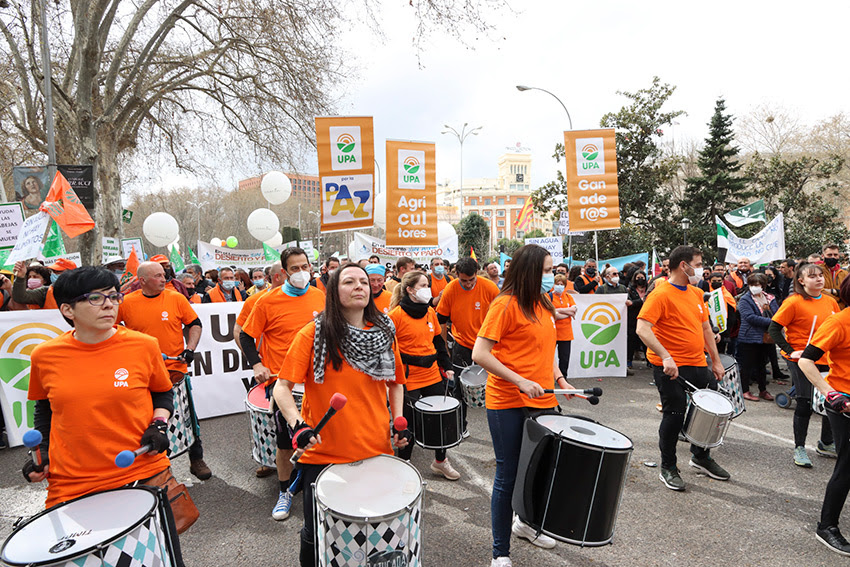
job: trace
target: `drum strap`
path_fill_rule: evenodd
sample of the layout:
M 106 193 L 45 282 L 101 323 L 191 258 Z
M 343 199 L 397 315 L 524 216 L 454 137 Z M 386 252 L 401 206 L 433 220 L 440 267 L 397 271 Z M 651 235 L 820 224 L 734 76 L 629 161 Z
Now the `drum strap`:
M 188 401 L 191 415 L 191 420 L 192 426 L 196 439 L 200 437 L 200 429 L 198 420 L 194 405 L 190 375 L 186 373 L 184 380 L 186 381 Z

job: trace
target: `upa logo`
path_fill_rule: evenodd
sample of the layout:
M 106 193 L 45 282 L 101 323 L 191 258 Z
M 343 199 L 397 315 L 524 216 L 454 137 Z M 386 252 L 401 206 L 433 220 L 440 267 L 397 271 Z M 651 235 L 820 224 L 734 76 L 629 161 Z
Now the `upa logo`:
M 343 127 L 330 127 L 329 131 L 331 143 L 331 168 L 334 170 L 358 170 L 362 168 L 361 143 L 361 136 L 360 127 L 356 126 L 347 126 Z
M 622 319 L 619 309 L 610 303 L 604 302 L 599 302 L 589 305 L 581 315 L 580 326 L 581 332 L 590 344 L 601 348 L 597 350 L 591 348 L 582 350 L 580 356 L 580 364 L 583 368 L 600 367 L 619 367 L 620 363 L 615 350 L 609 345 L 619 336 L 622 326 Z
M 605 173 L 604 141 L 602 137 L 597 138 L 584 138 L 576 139 L 576 153 L 577 175 L 581 176 L 592 175 L 601 175 Z
M 398 187 L 402 189 L 426 190 L 425 175 L 425 152 L 412 150 L 400 149 L 398 152 Z

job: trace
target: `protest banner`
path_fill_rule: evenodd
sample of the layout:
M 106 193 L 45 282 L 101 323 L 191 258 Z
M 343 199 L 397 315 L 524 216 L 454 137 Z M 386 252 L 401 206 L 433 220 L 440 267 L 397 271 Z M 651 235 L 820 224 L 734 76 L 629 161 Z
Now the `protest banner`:
M 565 131 L 565 153 L 569 224 L 572 231 L 579 231 L 614 229 L 620 227 L 620 219 L 615 134 L 614 129 Z
M 42 249 L 44 236 L 51 218 L 47 213 L 39 212 L 27 218 L 22 226 L 15 244 L 6 261 L 7 264 L 14 264 L 15 262 L 28 260 L 36 257 L 41 253 Z
M 271 261 L 267 259 L 265 248 L 255 249 L 233 249 L 223 246 L 215 246 L 210 243 L 198 241 L 198 259 L 203 270 L 218 269 L 222 267 L 231 267 L 242 268 L 248 271 L 253 268 L 269 265 Z M 270 247 L 279 254 L 286 249 L 286 244 L 276 247 Z
M 0 248 L 13 247 L 17 241 L 18 235 L 24 223 L 23 205 L 18 202 L 14 203 L 4 203 L 0 204 Z
M 377 255 L 383 263 L 394 266 L 399 257 L 409 257 L 418 263 L 429 264 L 432 258 L 438 257 L 455 263 L 458 259 L 458 240 L 456 234 L 441 241 L 439 246 L 433 247 L 388 247 L 384 240 L 366 234 L 355 232 L 353 252 L 351 260 L 355 262 L 373 255 Z
M 585 232 L 571 231 L 569 221 L 569 211 L 561 211 L 560 214 L 559 221 L 557 224 L 558 228 L 557 233 L 564 236 L 584 236 Z
M 631 255 L 607 259 L 599 259 L 597 265 L 600 273 L 606 264 L 607 264 L 615 268 L 619 271 L 622 271 L 625 264 L 641 261 L 646 264 L 648 261 L 648 253 L 640 253 Z M 573 266 L 582 266 L 587 262 L 584 260 L 578 260 L 569 258 L 565 258 L 565 262 Z
M 388 246 L 438 246 L 439 242 L 437 226 L 435 144 L 409 141 L 387 140 L 386 145 L 387 189 L 386 241 Z
M 574 338 L 571 348 L 568 378 L 626 376 L 627 321 L 626 304 L 627 294 L 596 295 L 592 294 L 577 294 L 572 296 L 576 302 L 577 311 L 572 323 L 574 332 Z
M 524 240 L 525 244 L 536 244 L 546 249 L 550 254 L 555 265 L 562 263 L 564 259 L 563 252 L 563 237 L 559 235 L 559 236 L 528 238 Z
M 140 261 L 145 261 L 146 257 L 144 250 L 143 242 L 141 237 L 135 237 L 131 238 L 125 238 L 120 240 L 121 250 L 121 255 L 125 258 L 129 258 L 131 252 L 135 249 L 137 257 Z
M 80 252 L 75 252 L 71 253 L 68 253 L 46 257 L 43 257 L 42 261 L 43 261 L 45 265 L 50 265 L 54 263 L 60 259 L 64 259 L 72 261 L 78 267 L 82 267 L 82 257 Z
M 117 238 L 107 237 L 102 237 L 102 263 L 105 263 L 107 258 L 114 256 L 122 256 L 119 241 Z
M 739 237 L 716 215 L 717 241 L 717 247 L 722 250 L 726 250 L 725 262 L 736 262 L 741 258 L 748 258 L 753 265 L 763 264 L 775 260 L 781 260 L 786 259 L 784 225 L 784 215 L 780 212 L 776 217 L 754 236 L 748 239 Z M 721 252 L 721 261 L 723 257 Z
M 374 212 L 374 146 L 372 117 L 316 117 L 315 122 L 320 183 L 321 221 L 321 232 L 328 232 L 373 226 Z
M 718 328 L 720 332 L 725 332 L 728 325 L 728 315 L 727 304 L 723 295 L 722 288 L 711 291 L 707 302 L 710 320 L 714 326 Z

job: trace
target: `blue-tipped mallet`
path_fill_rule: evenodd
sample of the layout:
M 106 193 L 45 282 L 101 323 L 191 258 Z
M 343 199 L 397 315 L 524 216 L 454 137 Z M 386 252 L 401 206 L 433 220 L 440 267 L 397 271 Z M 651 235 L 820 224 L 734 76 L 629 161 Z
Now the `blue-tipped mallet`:
M 37 430 L 33 429 L 24 433 L 23 438 L 23 444 L 30 449 L 30 454 L 33 460 L 34 468 L 37 472 L 41 472 L 44 466 L 42 460 L 41 453 L 39 447 L 43 439 L 42 433 Z
M 127 450 L 122 451 L 115 457 L 115 465 L 120 468 L 126 468 L 133 464 L 137 456 L 148 452 L 152 449 L 150 445 L 144 445 L 133 451 Z

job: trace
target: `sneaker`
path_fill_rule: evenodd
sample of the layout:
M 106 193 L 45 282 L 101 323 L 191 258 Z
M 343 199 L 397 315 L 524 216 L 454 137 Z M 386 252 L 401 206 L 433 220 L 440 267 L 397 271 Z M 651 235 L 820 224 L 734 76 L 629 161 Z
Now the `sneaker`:
M 730 474 L 718 464 L 710 457 L 700 459 L 693 457 L 689 460 L 689 465 L 706 474 L 712 478 L 717 480 L 726 481 L 730 479 Z
M 685 484 L 680 476 L 677 468 L 668 469 L 661 467 L 659 477 L 665 485 L 668 488 L 675 491 L 685 491 Z
M 503 556 L 503 557 L 494 558 L 491 562 L 490 567 L 512 567 L 512 562 L 510 557 Z
M 537 535 L 536 530 L 527 524 L 521 521 L 519 517 L 515 517 L 512 524 L 512 532 L 516 537 L 526 539 L 536 546 L 546 549 L 553 549 L 556 545 L 555 540 L 544 534 Z
M 276 468 L 263 465 L 256 469 L 255 474 L 257 478 L 264 478 L 270 476 L 276 472 Z
M 454 481 L 460 478 L 460 473 L 453 468 L 448 459 L 446 459 L 442 462 L 434 460 L 430 466 L 430 470 L 436 474 L 443 475 L 446 479 Z
M 468 429 L 465 429 L 462 434 L 462 439 L 465 439 L 470 437 L 470 433 Z
M 631 367 L 627 367 L 627 373 L 626 371 L 627 376 L 634 376 L 635 372 L 634 371 Z
M 203 459 L 192 461 L 190 463 L 190 472 L 200 480 L 207 480 L 212 477 L 212 473 L 210 469 Z
M 832 526 L 825 528 L 816 530 L 816 539 L 828 547 L 833 551 L 844 556 L 850 556 L 850 545 L 840 532 L 837 526 Z
M 754 395 L 750 392 L 748 391 L 743 393 L 742 397 L 746 400 L 754 402 L 758 402 L 759 401 L 759 397 L 755 395 Z
M 774 397 L 767 391 L 760 391 L 759 396 L 760 398 L 767 401 L 774 401 Z
M 272 517 L 274 520 L 281 521 L 289 518 L 293 494 L 288 490 L 280 491 L 278 500 L 272 512 Z
M 801 446 L 796 446 L 794 452 L 794 461 L 795 465 L 805 468 L 812 468 L 812 463 L 806 452 L 805 447 Z
M 817 444 L 816 452 L 820 455 L 825 457 L 832 458 L 837 458 L 836 448 L 834 443 L 826 444 L 819 440 Z

